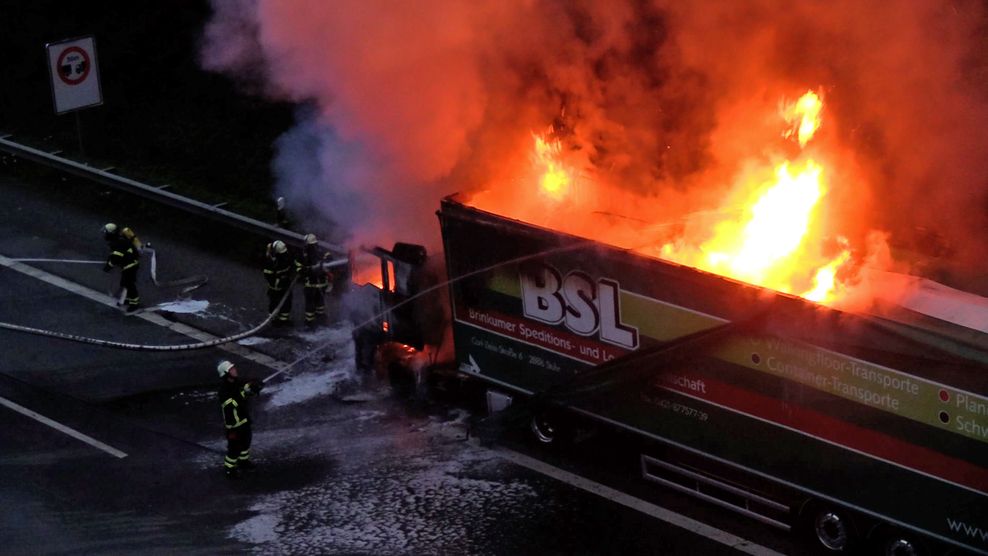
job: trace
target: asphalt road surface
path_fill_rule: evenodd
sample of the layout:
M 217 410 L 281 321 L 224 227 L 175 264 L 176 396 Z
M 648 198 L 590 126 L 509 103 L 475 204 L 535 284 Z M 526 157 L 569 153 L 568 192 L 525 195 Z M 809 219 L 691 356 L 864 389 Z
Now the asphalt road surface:
M 385 380 L 356 371 L 345 302 L 334 302 L 331 322 L 315 331 L 302 328 L 260 334 L 217 347 L 163 351 L 115 349 L 0 328 L 0 534 L 4 554 L 209 554 L 243 552 L 279 554 L 798 554 L 785 533 L 646 484 L 637 475 L 634 458 L 607 439 L 591 439 L 569 453 L 546 453 L 511 429 L 500 436 L 472 436 L 484 416 L 467 400 L 421 392 L 411 397 L 397 395 Z M 265 319 L 264 283 L 253 257 L 263 246 L 245 245 L 237 233 L 70 178 L 26 183 L 0 172 L 0 322 L 146 347 L 197 344 L 247 331 Z M 190 292 L 152 286 L 145 270 L 139 285 L 144 303 L 160 309 L 126 317 L 109 298 L 119 276 L 102 274 L 98 263 L 21 260 L 95 261 L 106 256 L 99 228 L 109 220 L 132 227 L 159 252 L 159 279 L 173 279 L 194 274 L 209 276 L 208 285 Z M 224 357 L 234 360 L 246 375 L 270 379 L 256 404 L 253 455 L 259 469 L 238 482 L 222 476 L 223 441 L 215 364 Z M 301 296 L 296 294 L 296 323 L 301 323 Z

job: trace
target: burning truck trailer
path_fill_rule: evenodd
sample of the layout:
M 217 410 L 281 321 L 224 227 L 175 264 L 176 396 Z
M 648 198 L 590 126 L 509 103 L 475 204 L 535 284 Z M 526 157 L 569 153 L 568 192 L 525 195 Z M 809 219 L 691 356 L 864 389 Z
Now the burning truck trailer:
M 538 442 L 559 443 L 578 427 L 592 426 L 641 439 L 640 467 L 643 480 L 687 493 L 785 530 L 793 530 L 824 553 L 933 554 L 954 550 L 988 553 L 988 402 L 985 375 L 988 370 L 988 335 L 968 320 L 930 317 L 917 310 L 902 309 L 878 316 L 843 312 L 797 297 L 625 249 L 518 221 L 469 206 L 454 195 L 443 200 L 438 213 L 445 253 L 452 362 L 458 377 L 483 385 L 492 411 L 533 399 L 530 427 Z M 438 292 L 438 278 L 426 279 L 426 252 L 420 247 L 398 243 L 393 250 L 375 249 L 384 276 L 376 297 L 382 317 L 356 332 L 358 365 L 382 367 L 394 377 L 404 368 L 419 383 L 445 366 L 435 356 L 444 348 L 436 329 L 438 301 L 417 294 Z M 944 303 L 988 306 L 983 297 L 942 298 Z

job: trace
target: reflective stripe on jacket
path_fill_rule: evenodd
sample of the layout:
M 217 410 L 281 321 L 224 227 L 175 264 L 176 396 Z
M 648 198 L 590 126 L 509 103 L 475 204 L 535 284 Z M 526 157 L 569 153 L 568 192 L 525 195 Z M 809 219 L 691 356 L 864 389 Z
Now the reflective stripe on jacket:
M 250 423 L 250 409 L 248 397 L 254 395 L 248 386 L 247 382 L 239 379 L 232 381 L 224 380 L 221 385 L 219 395 L 225 428 L 229 430 L 243 426 Z
M 317 245 L 306 245 L 302 254 L 301 263 L 304 279 L 304 286 L 309 287 L 324 288 L 328 286 L 328 280 L 326 272 L 322 267 L 323 262 L 326 258 L 326 254 L 321 254 Z
M 106 262 L 109 267 L 118 267 L 124 269 L 128 269 L 139 265 L 139 255 L 130 240 L 121 237 L 112 242 L 111 247 L 111 252 Z
M 294 267 L 297 271 L 298 263 L 294 261 L 291 255 L 287 253 L 275 254 L 266 258 L 265 264 L 263 272 L 269 288 L 273 290 L 281 290 L 287 285 L 290 279 L 290 274 Z

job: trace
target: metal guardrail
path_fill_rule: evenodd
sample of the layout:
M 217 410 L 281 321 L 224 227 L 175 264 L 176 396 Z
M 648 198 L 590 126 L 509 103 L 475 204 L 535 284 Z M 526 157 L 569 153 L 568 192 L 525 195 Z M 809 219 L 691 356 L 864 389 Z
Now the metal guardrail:
M 114 168 L 99 169 L 57 155 L 62 151 L 47 152 L 9 140 L 12 135 L 0 135 L 0 149 L 18 157 L 38 163 L 87 179 L 195 214 L 208 217 L 227 224 L 255 233 L 284 241 L 288 244 L 298 247 L 304 245 L 304 235 L 258 220 L 220 208 L 224 203 L 212 205 L 167 191 L 170 185 L 153 186 L 109 172 Z M 334 256 L 340 264 L 347 259 L 347 250 L 340 246 L 319 240 L 319 245 Z

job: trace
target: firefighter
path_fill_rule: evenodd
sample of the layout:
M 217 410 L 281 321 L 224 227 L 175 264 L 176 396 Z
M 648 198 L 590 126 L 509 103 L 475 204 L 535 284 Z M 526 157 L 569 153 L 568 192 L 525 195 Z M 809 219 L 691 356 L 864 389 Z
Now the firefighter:
M 284 197 L 278 197 L 276 200 L 276 226 L 283 228 L 289 228 L 290 222 L 288 218 L 286 205 Z
M 140 305 L 140 299 L 137 288 L 137 279 L 140 262 L 140 255 L 141 243 L 134 232 L 126 227 L 121 229 L 114 223 L 107 223 L 103 229 L 104 237 L 110 249 L 110 253 L 103 268 L 104 272 L 109 272 L 114 268 L 121 268 L 120 288 L 126 291 L 125 303 L 127 312 L 136 311 Z
M 327 274 L 323 266 L 324 261 L 328 258 L 329 254 L 321 250 L 317 243 L 317 237 L 311 233 L 305 236 L 305 243 L 301 260 L 302 275 L 304 279 L 304 294 L 305 308 L 304 321 L 307 326 L 312 327 L 325 320 L 325 294 L 330 286 Z
M 269 303 L 268 308 L 269 314 L 273 314 L 284 297 L 284 302 L 275 319 L 275 325 L 286 325 L 290 324 L 293 296 L 291 287 L 292 283 L 293 273 L 299 271 L 299 264 L 288 251 L 286 244 L 282 241 L 277 240 L 267 244 L 265 265 L 263 271 L 267 284 L 267 290 Z
M 219 399 L 223 416 L 227 441 L 227 450 L 224 460 L 224 473 L 229 478 L 238 478 L 241 471 L 253 470 L 254 466 L 250 459 L 250 450 L 252 435 L 249 398 L 258 395 L 263 387 L 263 383 L 255 379 L 246 380 L 239 377 L 237 369 L 232 362 L 225 360 L 218 364 L 217 369 L 221 382 L 219 393 Z

